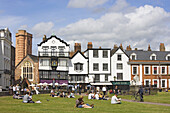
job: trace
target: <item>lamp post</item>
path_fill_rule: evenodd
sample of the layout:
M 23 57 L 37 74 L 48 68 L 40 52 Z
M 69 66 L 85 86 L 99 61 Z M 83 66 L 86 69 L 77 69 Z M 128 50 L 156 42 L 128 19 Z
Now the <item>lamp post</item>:
M 58 83 L 59 85 L 60 75 L 60 74 L 58 74 Z

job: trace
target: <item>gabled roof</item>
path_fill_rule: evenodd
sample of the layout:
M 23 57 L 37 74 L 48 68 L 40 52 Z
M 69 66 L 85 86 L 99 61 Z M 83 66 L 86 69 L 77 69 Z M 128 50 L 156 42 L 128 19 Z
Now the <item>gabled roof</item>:
M 111 58 L 117 51 L 117 50 L 121 49 L 125 55 L 129 58 L 129 55 L 127 54 L 126 53 L 121 47 L 118 47 L 111 50 Z
M 69 44 L 68 44 L 63 40 L 62 40 L 55 35 L 50 35 L 52 36 L 43 41 L 39 44 L 36 45 L 40 46 L 41 46 L 41 45 L 49 40 L 54 37 L 55 38 L 66 45 L 67 46 L 69 46 Z
M 28 55 L 23 58 L 17 65 L 16 67 L 20 65 L 26 57 L 30 57 L 34 62 L 38 62 L 38 56 L 28 54 Z
M 156 56 L 156 60 L 166 60 L 166 57 L 169 53 L 170 55 L 170 51 L 150 51 L 136 50 L 130 50 L 126 51 L 128 50 L 124 51 L 130 56 L 133 52 L 134 53 L 137 55 L 136 60 L 150 60 L 150 56 L 153 54 L 157 55 Z
M 69 58 L 71 59 L 77 55 L 79 52 L 85 59 L 89 59 L 87 57 L 82 54 L 83 53 L 78 50 L 72 57 Z

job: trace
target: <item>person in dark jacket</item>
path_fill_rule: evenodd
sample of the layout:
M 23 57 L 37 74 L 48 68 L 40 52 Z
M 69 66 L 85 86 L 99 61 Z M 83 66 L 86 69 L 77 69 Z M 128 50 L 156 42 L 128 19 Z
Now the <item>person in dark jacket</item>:
M 140 97 L 140 101 L 143 102 L 144 101 L 143 98 L 143 88 L 141 86 L 137 93 L 139 93 Z

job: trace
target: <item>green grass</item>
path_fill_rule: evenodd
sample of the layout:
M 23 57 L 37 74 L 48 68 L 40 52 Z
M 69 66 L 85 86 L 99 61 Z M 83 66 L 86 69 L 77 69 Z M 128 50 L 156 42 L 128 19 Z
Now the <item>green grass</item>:
M 22 100 L 12 99 L 12 97 L 10 96 L 4 97 L 0 97 L 0 113 L 115 113 L 113 112 L 117 113 L 121 112 L 126 113 L 141 113 L 145 112 L 152 113 L 166 113 L 170 111 L 170 107 L 166 106 L 162 106 L 146 104 L 129 102 L 122 102 L 122 104 L 116 105 L 111 105 L 111 104 L 110 100 L 106 101 L 107 100 L 88 100 L 87 97 L 84 97 L 85 104 L 86 103 L 93 104 L 95 105 L 93 109 L 78 108 L 74 108 L 75 102 L 78 97 L 77 95 L 76 99 L 70 98 L 53 98 L 48 95 L 34 95 L 33 98 L 34 101 L 40 100 L 42 103 L 38 104 L 28 103 L 26 104 L 22 103 Z M 46 100 L 49 99 L 49 101 Z
M 154 95 L 147 95 L 145 96 L 144 94 L 144 101 L 149 102 L 162 103 L 170 104 L 170 92 L 158 92 L 158 94 Z M 131 95 L 124 95 L 126 96 L 121 95 L 120 97 L 123 99 L 127 99 L 131 100 Z

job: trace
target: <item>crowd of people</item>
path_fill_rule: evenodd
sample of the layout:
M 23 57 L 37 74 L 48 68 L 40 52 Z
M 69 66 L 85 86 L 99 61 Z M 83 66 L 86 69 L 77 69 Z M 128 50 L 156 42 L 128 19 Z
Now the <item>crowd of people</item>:
M 108 92 L 109 93 L 111 94 L 114 93 L 114 96 L 111 97 L 111 104 L 121 104 L 121 98 L 119 98 L 117 97 L 120 92 L 120 91 L 117 86 L 112 90 L 113 89 L 109 90 L 106 87 L 106 86 L 101 87 L 103 88 L 99 87 L 90 87 L 87 91 L 89 90 L 87 98 L 92 100 L 96 99 L 97 100 L 109 100 Z M 32 95 L 34 94 L 30 91 L 32 90 L 33 90 L 37 93 L 35 94 L 39 94 L 39 91 L 35 88 L 37 87 L 32 87 L 32 89 L 31 90 L 28 88 L 21 89 L 21 87 L 17 84 L 18 85 L 14 85 L 11 89 L 12 89 L 13 97 L 15 99 L 23 99 L 22 103 L 36 103 L 33 100 Z M 71 90 L 64 91 L 60 89 L 53 88 L 50 93 L 50 96 L 53 97 L 70 98 L 75 98 L 75 95 L 77 95 L 77 91 L 80 96 L 82 91 L 82 86 L 80 85 L 74 85 Z M 76 103 L 75 107 L 80 108 L 93 108 L 94 106 L 94 104 L 89 104 L 84 102 L 83 100 L 83 96 L 81 96 L 76 100 Z M 140 91 L 138 93 L 142 95 L 142 90 L 138 90 Z M 21 90 L 22 91 L 24 92 L 22 96 L 21 94 Z M 143 96 L 140 97 L 143 99 Z M 40 100 L 39 103 L 41 103 Z

